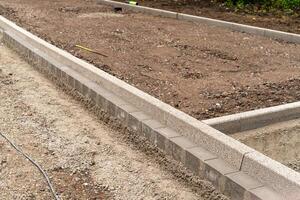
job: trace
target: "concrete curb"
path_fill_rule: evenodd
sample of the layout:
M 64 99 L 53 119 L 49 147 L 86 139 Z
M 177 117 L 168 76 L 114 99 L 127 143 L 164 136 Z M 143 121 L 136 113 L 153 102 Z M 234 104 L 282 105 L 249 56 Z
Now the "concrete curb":
M 291 33 L 258 27 L 241 24 L 220 20 L 197 16 L 180 13 L 168 11 L 160 9 L 157 9 L 141 6 L 132 5 L 124 3 L 108 0 L 97 0 L 98 3 L 111 6 L 120 7 L 130 10 L 149 14 L 157 16 L 167 17 L 176 19 L 189 21 L 206 24 L 219 27 L 225 28 L 236 31 L 257 35 L 273 38 L 288 42 L 296 43 L 300 43 L 300 35 L 298 34 Z
M 300 102 L 294 102 L 296 103 L 291 103 L 272 107 L 255 110 L 236 114 L 220 117 L 204 120 L 202 122 L 213 127 L 222 132 L 227 134 L 231 134 L 248 130 L 259 128 L 271 124 L 284 121 L 295 119 L 300 117 Z
M 273 189 L 286 196 L 292 194 L 300 197 L 299 176 L 296 172 L 278 163 L 274 168 L 269 168 L 255 158 L 250 157 L 254 153 L 261 154 L 209 126 L 162 102 L 93 66 L 50 44 L 40 39 L 0 16 L 0 26 L 4 31 L 3 41 L 22 55 L 40 71 L 54 77 L 68 87 L 76 89 L 80 94 L 89 99 L 112 117 L 129 129 L 138 133 L 171 156 L 182 163 L 198 175 L 210 181 L 222 192 L 235 199 L 269 199 L 268 193 L 279 199 L 283 199 Z M 268 173 L 270 177 L 262 177 L 260 181 L 256 180 L 256 170 L 252 170 L 252 165 L 257 169 L 262 168 Z M 274 161 L 266 157 L 270 164 Z M 281 170 L 277 170 L 279 164 Z M 292 193 L 285 193 L 287 190 Z M 244 162 L 246 157 L 248 162 Z

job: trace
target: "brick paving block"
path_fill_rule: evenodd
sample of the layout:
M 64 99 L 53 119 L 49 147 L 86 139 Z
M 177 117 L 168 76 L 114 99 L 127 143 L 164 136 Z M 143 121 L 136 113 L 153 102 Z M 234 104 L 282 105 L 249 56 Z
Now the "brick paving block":
M 163 129 L 158 129 L 156 130 L 157 134 L 156 143 L 158 148 L 162 149 L 160 150 L 165 150 L 166 152 L 170 154 L 171 153 L 169 139 L 174 137 L 178 137 L 181 136 L 180 134 L 169 128 L 161 128 Z
M 68 83 L 67 81 L 68 85 L 72 88 L 75 88 L 75 82 L 74 78 L 70 75 L 68 73 Z
M 117 107 L 116 110 L 116 117 L 125 127 L 128 123 L 128 119 L 129 113 L 137 112 L 138 110 L 137 108 L 131 105 L 127 104 L 128 105 L 122 105 Z
M 246 174 L 240 171 L 239 172 L 233 173 L 226 175 L 225 187 L 224 194 L 228 196 L 233 200 L 236 200 L 243 199 L 247 190 L 253 189 L 256 188 L 261 187 L 264 185 L 253 178 Z
M 93 87 L 92 86 L 89 90 L 89 95 L 88 95 L 91 101 L 95 104 L 96 104 L 97 96 L 97 94 Z
M 82 94 L 84 97 L 88 97 L 89 92 L 89 88 L 84 84 L 82 84 Z
M 82 88 L 82 85 L 80 81 L 76 79 L 74 79 L 75 83 L 75 89 L 79 92 L 81 92 Z
M 109 94 L 108 96 L 104 97 L 106 100 L 106 106 L 107 110 L 106 110 L 109 115 L 116 118 L 118 106 L 119 108 L 120 106 L 128 104 L 127 102 L 123 100 L 119 97 L 118 96 L 113 94 Z M 107 92 L 106 94 L 108 94 Z
M 62 69 L 61 74 L 61 80 L 65 86 L 66 84 L 67 86 L 68 77 L 67 73 L 63 70 L 65 69 Z
M 250 190 L 245 196 L 244 200 L 298 200 L 296 199 L 286 199 L 281 196 L 274 191 L 268 187 L 264 187 L 266 186 L 262 187 L 261 187 Z
M 61 77 L 61 71 L 60 66 L 57 66 L 53 65 L 54 69 L 55 69 L 54 72 L 54 76 L 58 79 L 62 78 Z
M 205 165 L 204 161 L 206 160 L 213 159 L 217 158 L 217 156 L 213 154 L 201 147 L 194 147 L 186 150 L 186 157 L 185 164 L 187 167 L 189 169 L 195 173 L 195 174 L 200 176 L 202 178 L 204 177 L 205 169 Z
M 101 109 L 106 112 L 107 112 L 108 108 L 107 109 L 108 104 L 107 100 L 112 94 L 113 93 L 109 92 L 101 87 L 96 87 L 92 89 L 95 91 L 95 92 L 97 96 L 96 97 L 96 105 Z
M 215 159 L 205 161 L 205 175 L 204 175 L 206 179 L 212 182 L 212 184 L 222 192 L 224 192 L 225 188 L 225 175 L 236 172 L 240 171 L 239 170 L 234 168 L 227 163 L 223 160 L 219 158 Z
M 151 117 L 142 112 L 138 111 L 140 112 L 137 112 L 129 113 L 128 117 L 128 121 L 127 125 L 128 129 L 138 133 L 141 134 L 142 132 L 142 123 L 140 123 L 144 120 L 151 119 Z
M 172 152 L 172 157 L 176 160 L 185 164 L 186 156 L 186 151 L 189 147 L 190 148 L 198 146 L 185 137 L 183 136 L 179 136 L 181 137 L 175 137 L 170 139 L 170 141 Z
M 142 126 L 142 136 L 146 137 L 152 144 L 156 145 L 157 137 L 157 132 L 154 130 L 165 127 L 164 125 L 157 121 L 152 119 L 148 120 L 143 121 Z

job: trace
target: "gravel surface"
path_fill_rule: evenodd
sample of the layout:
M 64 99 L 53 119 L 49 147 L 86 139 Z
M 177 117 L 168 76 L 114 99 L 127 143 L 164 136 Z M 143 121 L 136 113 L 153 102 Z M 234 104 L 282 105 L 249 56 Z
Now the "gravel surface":
M 137 148 L 135 143 L 126 137 L 127 132 L 121 132 L 98 119 L 92 112 L 87 110 L 80 102 L 64 92 L 22 60 L 15 53 L 0 44 L 0 132 L 4 134 L 33 158 L 47 171 L 56 190 L 63 199 L 204 199 L 224 200 L 226 198 L 215 191 L 210 184 L 191 175 L 182 167 L 176 163 L 171 161 L 147 147 L 146 143 L 139 143 L 144 148 Z M 26 160 L 12 149 L 1 137 L 0 139 L 0 199 L 52 199 L 46 184 L 40 173 Z
M 127 11 L 115 13 L 111 7 L 97 5 L 95 0 L 62 0 L 58 1 L 46 0 L 0 0 L 0 13 L 14 21 L 35 34 L 85 60 L 117 77 L 198 119 L 203 119 L 246 111 L 300 100 L 300 74 L 299 45 L 292 44 L 261 37 L 195 23 L 128 12 Z M 75 47 L 77 44 L 91 48 L 109 56 L 104 57 L 84 51 Z

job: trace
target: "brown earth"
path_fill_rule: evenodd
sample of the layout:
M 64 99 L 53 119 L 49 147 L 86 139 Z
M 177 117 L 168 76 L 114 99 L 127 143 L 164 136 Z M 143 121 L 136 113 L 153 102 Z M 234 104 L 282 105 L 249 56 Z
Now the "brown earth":
M 194 23 L 127 12 L 114 13 L 111 7 L 97 5 L 94 0 L 68 0 L 54 1 L 46 0 L 42 1 L 36 0 L 0 0 L 1 13 L 37 35 L 106 71 L 115 76 L 181 110 L 199 119 L 203 119 L 296 101 L 300 100 L 300 72 L 299 45 L 282 42 L 258 36 L 235 32 L 228 30 Z M 88 47 L 108 55 L 107 58 L 81 50 L 75 47 L 76 43 Z
M 179 1 L 171 0 L 152 0 L 148 1 L 138 1 L 140 5 L 162 9 L 178 12 L 200 16 L 223 20 L 233 22 L 266 28 L 289 32 L 296 33 L 300 33 L 300 20 L 299 11 L 295 11 L 294 13 L 290 14 L 283 11 L 277 10 L 265 12 L 257 7 L 253 6 L 249 8 L 241 9 L 239 10 L 227 7 L 223 4 L 212 1 L 202 0 L 177 0 Z M 125 2 L 120 0 L 118 1 Z

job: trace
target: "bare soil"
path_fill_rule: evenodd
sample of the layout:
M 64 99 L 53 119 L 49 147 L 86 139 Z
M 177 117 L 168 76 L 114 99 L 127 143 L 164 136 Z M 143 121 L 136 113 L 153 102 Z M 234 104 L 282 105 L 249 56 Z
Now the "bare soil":
M 66 94 L 60 87 L 56 87 L 50 80 L 40 74 L 15 54 L 0 43 L 0 132 L 4 134 L 41 165 L 48 174 L 61 199 L 87 200 L 116 199 L 181 199 L 226 200 L 227 198 L 220 194 L 207 182 L 195 177 L 176 162 L 170 160 L 143 140 L 127 132 L 113 128 L 99 119 L 94 113 L 90 111 L 72 96 Z M 44 179 L 35 167 L 15 151 L 1 136 L 0 138 L 0 199 L 20 199 L 24 200 L 43 199 L 52 199 Z
M 206 17 L 244 24 L 266 28 L 289 32 L 296 33 L 300 33 L 300 18 L 299 11 L 295 11 L 292 15 L 279 10 L 277 11 L 272 11 L 264 12 L 254 7 L 243 9 L 239 9 L 229 8 L 223 4 L 212 1 L 202 0 L 162 0 L 151 0 L 149 1 L 138 1 L 140 5 L 162 9 L 183 13 Z M 123 2 L 125 1 L 119 0 L 117 0 Z
M 265 127 L 233 134 L 232 137 L 240 141 L 262 153 L 286 165 L 299 172 L 300 172 L 300 119 L 296 119 L 271 125 Z
M 300 100 L 300 72 L 299 45 L 282 42 L 258 36 L 235 32 L 229 30 L 188 22 L 128 12 L 126 11 L 115 13 L 111 7 L 99 5 L 93 0 L 68 0 L 54 1 L 46 0 L 42 1 L 36 0 L 0 0 L 0 12 L 7 17 L 39 36 L 100 68 L 117 77 L 198 119 L 203 119 L 296 101 Z M 76 44 L 91 48 L 109 56 L 105 57 L 76 48 Z

